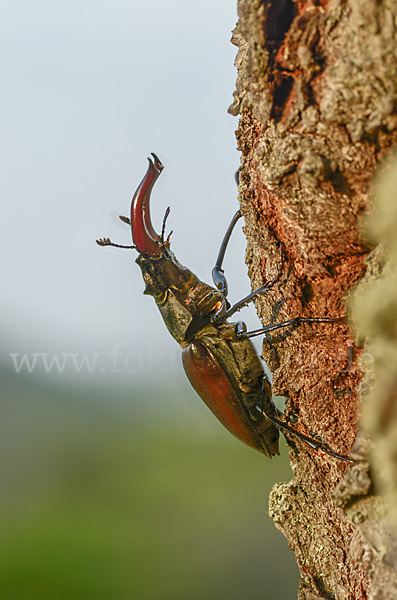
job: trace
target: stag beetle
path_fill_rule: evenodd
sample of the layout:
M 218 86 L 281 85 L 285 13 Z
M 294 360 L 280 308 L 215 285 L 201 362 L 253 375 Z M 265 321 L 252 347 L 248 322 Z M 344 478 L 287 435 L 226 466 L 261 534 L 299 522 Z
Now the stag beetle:
M 250 338 L 281 328 L 306 323 L 326 323 L 343 322 L 341 318 L 306 318 L 300 317 L 249 332 L 243 322 L 229 323 L 228 318 L 252 301 L 259 294 L 265 293 L 279 281 L 282 271 L 274 278 L 232 306 L 227 301 L 227 286 L 222 264 L 231 233 L 241 215 L 240 210 L 235 214 L 224 237 L 212 275 L 215 288 L 199 280 L 197 276 L 179 263 L 170 249 L 170 234 L 165 239 L 165 227 L 170 208 L 165 212 L 161 235 L 156 234 L 151 222 L 149 204 L 152 188 L 164 167 L 157 156 L 153 153 L 147 171 L 133 197 L 131 207 L 131 218 L 119 217 L 131 226 L 134 245 L 128 246 L 114 244 L 108 237 L 96 240 L 99 245 L 136 249 L 139 255 L 135 262 L 140 266 L 145 284 L 144 294 L 153 296 L 169 331 L 182 348 L 182 359 L 185 372 L 193 387 L 214 414 L 229 431 L 246 444 L 270 458 L 279 453 L 279 429 L 288 437 L 294 436 L 316 449 L 320 449 L 329 455 L 352 463 L 350 458 L 336 453 L 324 442 L 300 433 L 287 423 L 283 414 L 277 410 L 272 400 L 271 386 Z

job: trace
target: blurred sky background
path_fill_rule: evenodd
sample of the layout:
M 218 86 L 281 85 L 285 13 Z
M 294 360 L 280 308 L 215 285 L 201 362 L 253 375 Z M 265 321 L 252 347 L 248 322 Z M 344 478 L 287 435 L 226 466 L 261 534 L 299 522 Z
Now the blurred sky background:
M 167 371 L 180 369 L 179 349 L 166 330 L 151 298 L 142 296 L 143 284 L 140 270 L 135 264 L 136 252 L 97 247 L 95 238 L 107 236 L 119 243 L 130 244 L 130 229 L 118 220 L 118 214 L 129 214 L 130 198 L 145 173 L 150 152 L 155 151 L 166 165 L 152 196 L 153 223 L 160 229 L 165 207 L 172 206 L 167 226 L 173 230 L 172 247 L 179 261 L 211 284 L 211 272 L 225 229 L 238 206 L 234 173 L 240 164 L 234 134 L 238 119 L 227 114 L 237 74 L 233 65 L 236 49 L 229 41 L 236 19 L 236 3 L 227 1 L 195 3 L 178 0 L 144 2 L 121 0 L 110 1 L 8 0 L 3 1 L 0 43 L 2 57 L 1 163 L 3 285 L 1 298 L 3 363 L 10 366 L 25 353 L 100 354 L 93 376 L 115 371 L 108 357 L 115 349 L 123 355 L 116 366 L 124 372 L 124 356 L 133 353 L 126 370 L 136 375 L 157 371 L 152 364 L 155 359 Z M 225 261 L 231 300 L 238 300 L 250 290 L 244 262 L 245 240 L 238 226 Z M 41 359 L 37 360 L 35 371 L 41 369 Z
M 131 197 L 147 169 L 147 155 L 155 151 L 166 166 L 152 194 L 153 223 L 160 229 L 165 208 L 171 206 L 168 228 L 173 230 L 172 247 L 179 261 L 208 283 L 223 234 L 238 205 L 234 174 L 240 163 L 234 133 L 238 120 L 227 114 L 236 80 L 235 49 L 229 42 L 237 17 L 235 1 L 154 0 L 3 0 L 1 4 L 0 39 L 1 107 L 2 289 L 0 301 L 0 382 L 0 596 L 7 600 L 81 599 L 114 600 L 250 599 L 295 597 L 297 575 L 293 555 L 267 515 L 267 497 L 273 484 L 290 478 L 285 444 L 280 458 L 269 461 L 234 439 L 212 416 L 183 376 L 179 348 L 170 336 L 151 298 L 142 294 L 144 287 L 135 252 L 96 246 L 95 239 L 106 236 L 121 244 L 130 244 L 130 230 L 117 217 L 129 212 Z M 231 301 L 237 301 L 251 290 L 244 263 L 245 241 L 239 226 L 231 241 L 225 264 Z M 252 329 L 259 325 L 252 306 L 240 314 Z

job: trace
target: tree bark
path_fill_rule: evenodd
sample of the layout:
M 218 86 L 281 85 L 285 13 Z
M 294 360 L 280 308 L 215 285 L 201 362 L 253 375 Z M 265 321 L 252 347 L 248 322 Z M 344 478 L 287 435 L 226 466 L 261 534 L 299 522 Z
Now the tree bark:
M 397 598 L 395 523 L 387 499 L 378 492 L 393 494 L 397 506 L 397 453 L 395 408 L 397 359 L 389 368 L 381 416 L 374 418 L 377 411 L 373 380 L 384 375 L 385 349 L 362 348 L 366 335 L 395 336 L 396 286 L 381 285 L 389 249 L 374 248 L 383 237 L 382 225 L 367 243 L 361 231 L 361 217 L 369 212 L 373 175 L 380 162 L 388 155 L 397 137 L 397 41 L 396 37 L 397 3 L 392 0 L 306 0 L 238 0 L 239 20 L 231 41 L 239 48 L 236 61 L 238 76 L 231 113 L 241 115 L 236 137 L 242 154 L 239 191 L 247 241 L 246 259 L 253 289 L 274 278 L 282 268 L 281 282 L 256 300 L 257 311 L 264 324 L 280 322 L 296 317 L 339 317 L 346 314 L 346 298 L 358 283 L 352 317 L 361 334 L 361 345 L 355 342 L 352 324 L 329 323 L 305 324 L 276 332 L 264 340 L 263 355 L 273 375 L 273 394 L 286 396 L 286 414 L 303 434 L 320 436 L 336 453 L 351 454 L 356 461 L 353 466 L 314 450 L 294 438 L 288 441 L 294 479 L 274 487 L 270 499 L 270 514 L 294 551 L 301 575 L 298 597 L 302 600 L 326 599 Z M 380 331 L 373 326 L 379 319 L 379 309 L 363 309 L 371 302 L 372 284 L 390 289 L 388 329 Z M 387 460 L 387 450 L 368 452 L 373 442 L 385 435 L 391 444 L 395 457 Z M 397 224 L 397 214 L 392 229 L 388 217 L 384 221 L 392 246 Z M 360 412 L 360 392 L 365 398 L 364 420 L 357 437 Z M 369 356 L 373 370 L 362 382 L 363 363 Z M 385 460 L 389 466 L 386 475 L 376 475 Z

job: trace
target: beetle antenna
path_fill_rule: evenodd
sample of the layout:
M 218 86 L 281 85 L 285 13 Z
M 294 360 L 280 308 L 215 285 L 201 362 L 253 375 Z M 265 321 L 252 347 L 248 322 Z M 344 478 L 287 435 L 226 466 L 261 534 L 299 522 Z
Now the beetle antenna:
M 96 242 L 99 246 L 105 247 L 103 246 L 109 246 L 126 249 L 136 249 L 136 245 L 121 245 L 111 242 L 110 238 L 103 238 L 96 240 Z
M 123 222 L 130 226 L 131 226 L 131 223 L 130 218 L 122 215 L 119 215 L 119 219 Z

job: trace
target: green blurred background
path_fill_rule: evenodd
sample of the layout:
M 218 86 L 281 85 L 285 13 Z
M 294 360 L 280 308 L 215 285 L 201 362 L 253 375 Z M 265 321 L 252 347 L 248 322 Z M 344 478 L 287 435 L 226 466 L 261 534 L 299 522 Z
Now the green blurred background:
M 290 478 L 285 448 L 282 443 L 283 455 L 271 461 L 244 446 L 224 430 L 183 382 L 174 386 L 129 390 L 55 383 L 2 370 L 3 394 L 1 408 L 0 597 L 9 600 L 85 599 L 146 600 L 269 598 L 296 598 L 297 572 L 292 554 L 267 513 L 267 497 L 272 484 Z

